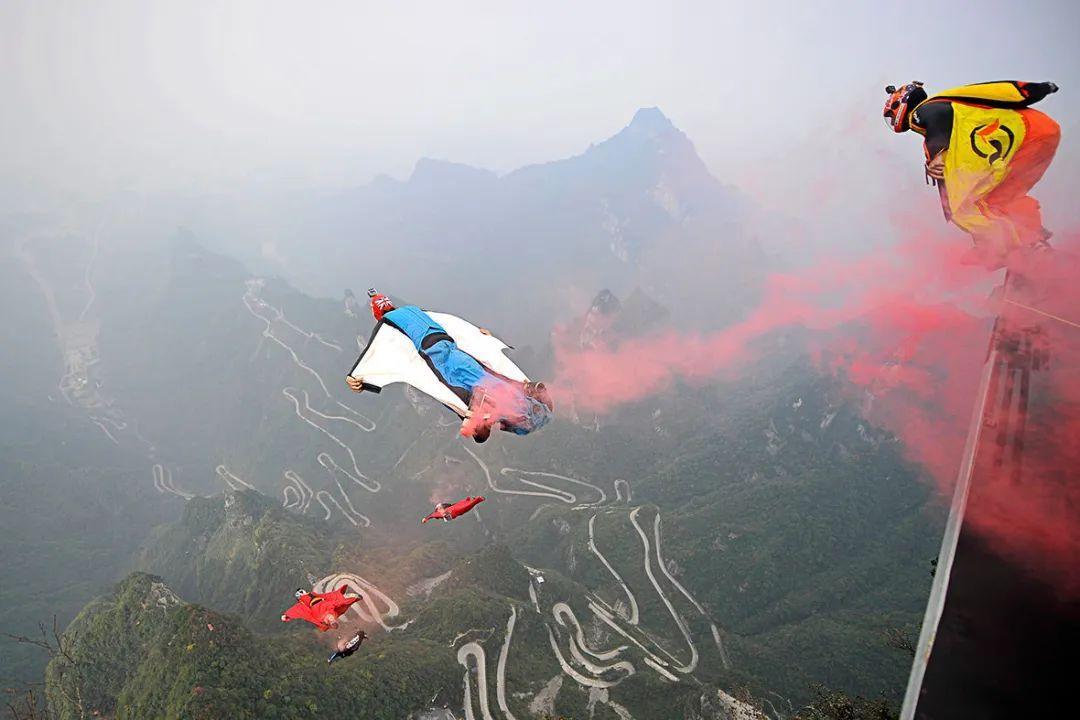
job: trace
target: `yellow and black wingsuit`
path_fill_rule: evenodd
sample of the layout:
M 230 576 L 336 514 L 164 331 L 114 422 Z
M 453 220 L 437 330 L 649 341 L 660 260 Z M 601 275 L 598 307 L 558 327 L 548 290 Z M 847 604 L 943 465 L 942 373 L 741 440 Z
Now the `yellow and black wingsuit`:
M 910 117 L 910 128 L 924 136 L 928 161 L 944 151 L 945 201 L 953 223 L 971 234 L 977 246 L 993 255 L 1002 256 L 1013 249 L 1043 243 L 1049 236 L 1042 223 L 1039 203 L 1028 194 L 1052 161 L 1060 139 L 1060 127 L 1050 116 L 1028 107 L 1058 89 L 1053 83 L 1029 83 L 1017 81 L 998 81 L 956 87 L 930 96 L 915 107 Z

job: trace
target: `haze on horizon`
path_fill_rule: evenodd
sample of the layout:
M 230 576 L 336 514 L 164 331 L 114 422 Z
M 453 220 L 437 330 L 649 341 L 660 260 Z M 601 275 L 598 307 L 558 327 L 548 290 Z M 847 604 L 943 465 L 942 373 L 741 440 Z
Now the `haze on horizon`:
M 383 173 L 405 178 L 419 157 L 434 157 L 505 172 L 520 166 L 574 155 L 623 127 L 638 107 L 659 106 L 694 142 L 707 165 L 720 179 L 768 196 L 771 180 L 796 175 L 821 163 L 816 144 L 859 143 L 871 163 L 878 152 L 904 156 L 917 174 L 918 151 L 915 138 L 892 138 L 880 124 L 881 85 L 917 78 L 934 88 L 1001 77 L 1056 81 L 1064 90 L 1046 106 L 1069 133 L 1080 110 L 1080 55 L 1074 38 L 1080 7 L 1066 0 L 1017 3 L 992 0 L 974 6 L 941 4 L 929 16 L 906 4 L 837 2 L 822 10 L 804 3 L 545 3 L 327 3 L 237 2 L 148 3 L 107 0 L 95 3 L 13 2 L 0 6 L 0 94 L 8 111 L 0 114 L 0 186 L 8 189 L 7 209 L 42 192 L 60 192 L 91 201 L 121 190 L 194 194 L 241 187 L 332 188 L 355 186 Z M 1061 168 L 1073 150 L 1065 147 L 1047 182 L 1076 178 L 1076 167 Z
M 72 626 L 93 674 L 48 672 L 102 696 L 101 715 L 192 716 L 140 707 L 278 706 L 280 716 L 313 712 L 402 718 L 423 704 L 472 703 L 468 677 L 492 676 L 504 716 L 544 700 L 554 716 L 602 713 L 666 719 L 676 707 L 696 715 L 715 691 L 767 692 L 795 711 L 820 687 L 899 700 L 912 660 L 885 642 L 887 631 L 919 628 L 975 393 L 992 321 L 994 273 L 954 264 L 971 239 L 943 219 L 938 189 L 925 184 L 920 137 L 895 135 L 882 124 L 883 85 L 923 79 L 930 89 L 999 78 L 1057 82 L 1062 90 L 1037 106 L 1062 123 L 1063 145 L 1035 194 L 1058 249 L 1080 241 L 1080 71 L 1076 0 L 916 8 L 901 2 L 644 2 L 288 3 L 275 0 L 9 0 L 0 7 L 0 397 L 8 411 L 0 428 L 0 674 L 5 688 L 42 681 L 48 657 L 36 643 L 7 643 L 13 633 L 37 637 L 39 621 L 94 618 L 100 596 L 132 570 L 151 572 L 203 614 L 160 612 L 158 582 L 131 575 L 114 618 L 154 618 L 118 645 L 114 622 Z M 556 418 L 529 438 L 500 433 L 483 448 L 460 436 L 460 419 L 417 387 L 351 394 L 343 378 L 373 343 L 364 289 L 375 286 L 396 300 L 468 318 L 515 348 L 508 356 L 555 395 Z M 312 629 L 280 624 L 297 586 L 360 572 L 373 637 L 359 658 L 328 670 Z M 1034 538 L 1035 566 L 1073 578 L 1065 514 L 1074 496 L 1021 492 L 1012 480 L 984 526 L 1010 553 Z M 490 500 L 464 523 L 420 525 L 433 504 L 484 492 Z M 1031 417 L 1029 456 L 1074 427 Z M 572 669 L 585 633 L 605 665 Z M 1023 347 L 1032 365 L 1045 346 Z

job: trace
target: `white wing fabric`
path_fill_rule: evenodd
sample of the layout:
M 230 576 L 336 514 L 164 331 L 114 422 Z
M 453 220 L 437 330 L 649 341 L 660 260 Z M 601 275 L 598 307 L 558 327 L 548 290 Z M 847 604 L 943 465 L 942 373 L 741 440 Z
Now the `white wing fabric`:
M 503 351 L 510 347 L 495 336 L 484 334 L 478 328 L 467 321 L 455 316 L 442 313 L 428 312 L 429 316 L 442 326 L 455 341 L 458 347 L 495 373 L 516 381 L 525 382 L 529 379 L 521 370 Z
M 350 374 L 364 383 L 364 389 L 377 391 L 389 384 L 400 382 L 408 384 L 429 395 L 456 412 L 460 416 L 464 417 L 468 406 L 441 381 L 419 354 L 410 339 L 403 333 L 389 324 L 380 322 Z
M 399 382 L 408 384 L 432 397 L 464 418 L 468 408 L 461 398 L 442 382 L 404 333 L 387 323 L 379 323 L 363 352 L 349 375 L 362 380 L 365 389 L 378 391 L 387 385 Z M 460 318 L 440 313 L 428 313 L 455 341 L 460 349 L 466 352 L 490 370 L 513 380 L 527 381 L 527 376 L 502 352 L 509 347 L 497 338 L 481 333 L 477 327 Z

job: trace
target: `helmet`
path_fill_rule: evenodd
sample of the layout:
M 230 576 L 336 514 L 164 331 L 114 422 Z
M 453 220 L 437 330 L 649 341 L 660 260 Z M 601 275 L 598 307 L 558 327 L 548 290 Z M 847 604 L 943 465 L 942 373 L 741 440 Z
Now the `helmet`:
M 909 129 L 909 114 L 928 97 L 922 82 L 914 81 L 899 88 L 890 84 L 884 89 L 889 96 L 885 104 L 883 115 L 887 126 L 897 133 L 901 133 Z
M 395 309 L 395 307 L 390 299 L 386 296 L 377 292 L 373 287 L 368 292 L 372 313 L 376 322 L 381 321 L 384 314 Z
M 298 599 L 305 595 L 309 595 L 308 591 L 307 591 L 302 588 L 298 588 L 294 593 L 294 597 Z

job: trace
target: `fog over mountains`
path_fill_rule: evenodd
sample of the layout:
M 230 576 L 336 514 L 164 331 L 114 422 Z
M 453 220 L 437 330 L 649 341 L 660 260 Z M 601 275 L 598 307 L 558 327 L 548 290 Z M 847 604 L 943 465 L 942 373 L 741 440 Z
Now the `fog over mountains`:
M 637 286 L 677 303 L 716 301 L 704 316 L 711 316 L 742 300 L 763 268 L 763 255 L 746 231 L 747 199 L 709 173 L 690 140 L 657 108 L 640 109 L 626 128 L 574 157 L 519 169 L 502 176 L 447 161 L 419 159 L 410 177 L 403 181 L 381 176 L 367 186 L 330 195 L 291 195 L 243 208 L 210 202 L 201 223 L 186 223 L 200 236 L 211 236 L 232 254 L 284 276 L 305 291 L 331 297 L 347 286 L 359 291 L 374 283 L 403 297 L 458 310 L 485 305 L 499 327 L 508 320 L 507 286 L 515 287 L 514 300 L 532 308 L 522 329 L 527 337 L 544 336 L 552 320 L 567 320 L 601 287 L 623 294 Z M 261 231 L 270 217 L 274 226 L 254 235 L 249 220 L 254 215 Z
M 72 623 L 73 651 L 49 664 L 49 702 L 58 717 L 315 717 L 331 711 L 366 717 L 753 718 L 792 717 L 819 685 L 892 701 L 902 689 L 910 658 L 886 644 L 886 635 L 918 627 L 940 531 L 940 508 L 895 438 L 870 422 L 841 380 L 821 374 L 807 357 L 801 328 L 768 335 L 764 360 L 739 377 L 675 386 L 606 414 L 579 412 L 569 402 L 550 426 L 526 439 L 500 434 L 482 447 L 461 441 L 453 414 L 399 385 L 376 396 L 350 394 L 342 381 L 373 327 L 365 307 L 344 297 L 375 285 L 396 298 L 468 317 L 508 340 L 525 371 L 542 379 L 554 370 L 553 329 L 582 345 L 643 336 L 665 327 L 694 333 L 722 326 L 746 313 L 776 261 L 759 244 L 748 199 L 708 171 L 689 140 L 659 109 L 640 109 L 627 127 L 576 156 L 499 175 L 442 160 L 420 159 L 408 180 L 383 179 L 332 194 L 238 190 L 235 197 L 159 198 L 120 195 L 97 207 L 8 215 L 2 219 L 0 399 L 8 410 L 0 423 L 1 631 L 32 636 L 38 622 Z M 327 669 L 328 637 L 277 620 L 296 586 L 350 584 L 366 598 L 348 620 L 373 636 L 355 657 Z M 33 646 L 4 642 L 4 684 L 40 680 L 50 657 Z M 485 494 L 480 508 L 454 523 L 418 523 L 435 501 Z

